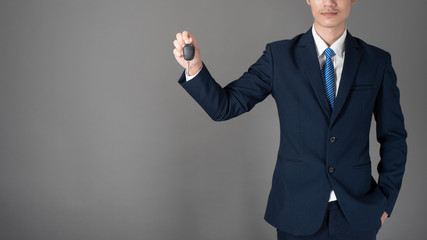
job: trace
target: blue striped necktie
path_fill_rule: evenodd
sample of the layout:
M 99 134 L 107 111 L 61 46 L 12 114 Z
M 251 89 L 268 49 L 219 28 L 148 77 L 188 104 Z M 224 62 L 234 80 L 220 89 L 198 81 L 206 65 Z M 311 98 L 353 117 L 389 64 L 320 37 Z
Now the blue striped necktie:
M 326 91 L 326 94 L 330 104 L 332 111 L 334 107 L 335 93 L 335 73 L 334 68 L 331 57 L 335 54 L 334 52 L 331 48 L 327 48 L 324 52 L 324 54 L 326 57 L 322 70 L 322 75 Z

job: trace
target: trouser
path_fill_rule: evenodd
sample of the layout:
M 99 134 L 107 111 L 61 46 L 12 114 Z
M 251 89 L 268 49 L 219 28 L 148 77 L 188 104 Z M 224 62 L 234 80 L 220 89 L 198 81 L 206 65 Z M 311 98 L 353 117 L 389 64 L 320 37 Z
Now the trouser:
M 314 235 L 308 236 L 297 236 L 293 235 L 277 230 L 277 235 L 278 240 L 376 240 L 376 236 L 379 230 L 365 231 L 359 231 L 352 228 L 344 216 L 342 211 L 337 201 L 328 203 L 328 210 L 324 220 L 321 227 Z

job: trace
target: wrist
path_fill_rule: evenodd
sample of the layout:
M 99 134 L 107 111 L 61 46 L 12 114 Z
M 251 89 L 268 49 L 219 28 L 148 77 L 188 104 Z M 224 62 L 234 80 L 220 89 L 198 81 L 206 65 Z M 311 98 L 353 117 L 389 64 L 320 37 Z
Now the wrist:
M 200 62 L 199 63 L 193 66 L 190 66 L 190 69 L 188 74 L 187 72 L 188 76 L 192 76 L 198 73 L 203 66 L 203 64 L 204 63 Z

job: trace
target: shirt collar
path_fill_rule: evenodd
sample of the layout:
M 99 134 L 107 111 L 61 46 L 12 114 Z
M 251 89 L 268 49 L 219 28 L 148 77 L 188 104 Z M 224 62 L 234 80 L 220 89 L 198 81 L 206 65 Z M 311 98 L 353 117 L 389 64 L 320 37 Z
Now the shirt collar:
M 342 57 L 344 53 L 345 40 L 347 35 L 347 27 L 341 37 L 330 46 L 331 49 L 340 57 Z M 317 56 L 320 57 L 327 48 L 329 47 L 317 33 L 314 28 L 313 24 L 312 30 L 312 34 L 314 38 L 315 43 L 317 52 Z

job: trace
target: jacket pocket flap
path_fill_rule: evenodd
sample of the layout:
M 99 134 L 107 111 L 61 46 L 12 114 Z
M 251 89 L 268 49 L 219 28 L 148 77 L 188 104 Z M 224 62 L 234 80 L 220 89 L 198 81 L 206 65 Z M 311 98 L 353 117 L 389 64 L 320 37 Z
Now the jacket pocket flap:
M 375 88 L 375 85 L 371 83 L 356 83 L 358 84 L 353 84 L 351 88 L 351 89 L 356 90 L 368 89 Z
M 371 167 L 371 161 L 367 161 L 369 162 L 358 163 L 360 164 L 353 165 L 353 169 L 359 169 L 364 168 Z
M 294 157 L 286 156 L 288 155 L 278 154 L 278 161 L 284 163 L 292 164 L 296 165 L 300 165 L 304 163 L 302 160 Z

